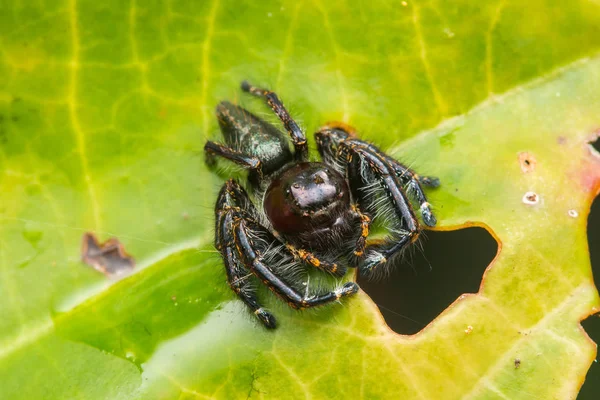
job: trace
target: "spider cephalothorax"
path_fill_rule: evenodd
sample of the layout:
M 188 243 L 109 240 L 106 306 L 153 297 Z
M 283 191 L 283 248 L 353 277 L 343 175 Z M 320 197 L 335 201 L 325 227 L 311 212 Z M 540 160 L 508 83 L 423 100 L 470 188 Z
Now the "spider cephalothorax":
M 314 134 L 322 162 L 309 162 L 307 142 L 304 133 L 291 117 L 275 93 L 254 87 L 243 81 L 242 90 L 264 98 L 282 122 L 292 141 L 294 152 L 290 151 L 285 135 L 280 130 L 240 107 L 227 102 L 219 103 L 216 111 L 225 144 L 208 141 L 205 146 L 206 161 L 213 164 L 217 155 L 248 169 L 249 187 L 259 205 L 255 206 L 245 189 L 235 180 L 229 179 L 220 191 L 216 205 L 216 231 L 215 244 L 225 263 L 229 285 L 268 329 L 276 326 L 275 318 L 260 305 L 249 276 L 255 276 L 293 308 L 300 309 L 326 304 L 357 292 L 359 286 L 352 281 L 326 292 L 314 294 L 309 290 L 307 280 L 298 280 L 297 268 L 314 268 L 342 277 L 348 266 L 357 266 L 361 274 L 369 275 L 378 270 L 418 238 L 421 229 L 409 199 L 417 203 L 424 223 L 431 227 L 437 223 L 420 185 L 439 186 L 437 178 L 421 177 L 371 144 L 356 138 L 352 129 L 342 124 L 329 124 Z M 384 217 L 389 223 L 389 236 L 381 242 L 367 243 L 371 221 Z

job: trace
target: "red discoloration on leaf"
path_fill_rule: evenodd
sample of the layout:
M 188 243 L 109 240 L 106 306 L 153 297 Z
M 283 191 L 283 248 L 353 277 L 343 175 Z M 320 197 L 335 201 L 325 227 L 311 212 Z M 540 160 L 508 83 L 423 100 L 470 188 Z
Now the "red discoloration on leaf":
M 586 164 L 584 168 L 581 173 L 581 178 L 582 184 L 586 192 L 590 193 L 594 198 L 600 190 L 600 163 L 596 163 L 594 164 Z
M 81 252 L 82 261 L 111 278 L 124 276 L 132 271 L 135 265 L 135 260 L 125 250 L 123 245 L 115 238 L 111 238 L 104 243 L 100 243 L 93 233 L 87 233 L 83 234 Z
M 600 191 L 600 154 L 593 148 L 591 144 L 587 144 L 587 157 L 585 157 L 583 167 L 580 173 L 582 185 L 586 192 L 590 193 L 594 198 Z M 599 132 L 596 132 L 592 140 L 587 143 L 590 143 L 597 139 Z

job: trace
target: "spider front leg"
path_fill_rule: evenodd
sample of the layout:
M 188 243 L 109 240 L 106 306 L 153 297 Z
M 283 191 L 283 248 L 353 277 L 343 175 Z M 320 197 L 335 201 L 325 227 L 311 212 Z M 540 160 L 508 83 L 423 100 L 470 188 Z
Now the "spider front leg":
M 423 221 L 427 226 L 434 227 L 437 223 L 437 221 L 431 210 L 431 206 L 426 197 L 421 187 L 421 184 L 431 187 L 438 187 L 440 183 L 439 179 L 435 177 L 423 176 L 418 175 L 414 171 L 397 161 L 386 155 L 385 158 L 393 169 L 402 182 L 415 197 L 420 207 L 419 209 L 423 219 Z
M 360 147 L 373 154 L 377 154 L 388 167 L 400 179 L 402 186 L 406 187 L 410 195 L 414 196 L 415 200 L 419 203 L 419 210 L 425 224 L 432 227 L 436 225 L 437 221 L 431 210 L 431 206 L 426 197 L 421 186 L 422 185 L 434 188 L 440 186 L 440 181 L 437 177 L 421 176 L 411 169 L 384 153 L 374 145 L 356 138 L 356 134 L 354 130 L 345 124 L 337 122 L 332 122 L 325 126 L 315 133 L 315 137 L 319 151 L 324 159 L 331 163 L 339 165 L 345 170 L 344 164 L 346 160 L 340 159 L 339 148 L 341 143 L 352 142 L 354 146 Z
M 300 161 L 308 161 L 308 147 L 306 137 L 304 133 L 293 119 L 277 95 L 272 91 L 255 87 L 246 81 L 241 82 L 241 89 L 244 91 L 259 97 L 263 97 L 266 99 L 267 103 L 282 122 L 290 135 L 294 146 L 296 159 Z
M 207 141 L 204 148 L 205 152 L 205 159 L 208 165 L 215 165 L 215 156 L 219 156 L 231 161 L 246 169 L 254 171 L 261 174 L 262 166 L 260 160 L 256 157 L 249 156 L 221 144 L 210 141 Z
M 341 128 L 327 126 L 318 131 L 315 136 L 320 154 L 327 163 L 335 166 L 345 174 L 351 190 L 353 198 L 358 202 L 361 208 L 376 216 L 380 216 L 391 219 L 394 224 L 392 232 L 382 244 L 372 244 L 367 246 L 363 258 L 359 263 L 359 269 L 362 274 L 368 275 L 380 267 L 418 238 L 420 231 L 418 222 L 413 212 L 400 180 L 388 157 L 373 146 L 368 143 L 355 138 L 353 134 Z
M 390 210 L 392 219 L 395 223 L 391 233 L 382 244 L 375 244 L 367 246 L 364 260 L 358 265 L 361 273 L 368 275 L 386 263 L 394 256 L 400 253 L 404 248 L 418 239 L 420 232 L 419 224 L 410 205 L 409 201 L 395 172 L 382 155 L 365 145 L 359 140 L 354 139 L 340 144 L 340 154 L 347 159 L 346 173 L 351 187 L 363 208 L 372 210 L 374 214 L 380 212 L 379 208 L 385 208 L 387 203 L 391 206 Z
M 323 305 L 353 294 L 357 292 L 359 288 L 357 284 L 353 282 L 348 282 L 340 288 L 321 295 L 313 296 L 303 295 L 282 279 L 270 268 L 264 264 L 260 253 L 252 241 L 252 237 L 260 236 L 265 237 L 271 236 L 265 228 L 252 221 L 244 219 L 239 219 L 234 226 L 234 234 L 236 247 L 246 267 L 252 271 L 259 279 L 275 293 L 282 298 L 287 301 L 290 307 L 297 309 L 301 309 Z M 273 236 L 271 240 L 276 240 Z
M 219 194 L 216 206 L 216 225 L 215 246 L 221 254 L 225 265 L 229 286 L 267 328 L 272 329 L 276 328 L 276 319 L 260 305 L 256 293 L 256 289 L 250 285 L 248 278 L 253 273 L 244 268 L 236 248 L 233 233 L 233 225 L 244 215 L 251 218 L 256 212 L 244 189 L 234 180 L 229 180 L 224 185 Z

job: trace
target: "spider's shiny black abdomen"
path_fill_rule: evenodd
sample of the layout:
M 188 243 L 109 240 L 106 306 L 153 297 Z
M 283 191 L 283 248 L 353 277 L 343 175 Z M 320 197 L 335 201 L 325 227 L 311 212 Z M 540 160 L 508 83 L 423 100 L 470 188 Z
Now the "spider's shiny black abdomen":
M 220 189 L 215 208 L 215 246 L 221 254 L 230 287 L 267 328 L 276 328 L 276 318 L 260 305 L 255 285 L 250 282 L 255 277 L 295 309 L 314 307 L 337 301 L 358 291 L 358 285 L 353 282 L 339 283 L 331 288 L 312 289 L 307 268 L 314 268 L 342 279 L 348 267 L 358 267 L 361 274 L 369 275 L 385 266 L 418 238 L 421 228 L 412 205 L 419 204 L 418 210 L 424 223 L 435 227 L 436 221 L 421 186 L 439 186 L 438 178 L 422 177 L 373 145 L 357 138 L 352 128 L 340 123 L 327 125 L 314 134 L 322 162 L 310 162 L 306 137 L 274 92 L 258 88 L 243 81 L 242 90 L 263 98 L 281 121 L 294 147 L 291 151 L 286 137 L 275 127 L 242 108 L 225 101 L 217 106 L 216 113 L 226 144 L 208 141 L 205 146 L 206 162 L 213 164 L 216 156 L 229 160 L 248 170 L 250 194 L 234 179 L 228 180 Z M 379 218 L 387 222 L 389 233 L 385 239 L 367 243 L 371 222 Z
M 334 239 L 339 239 L 339 235 L 344 235 L 355 224 L 355 220 L 350 214 L 350 200 L 349 189 L 344 177 L 335 170 L 323 163 L 317 162 L 303 162 L 297 164 L 293 164 L 274 178 L 265 193 L 263 203 L 264 210 L 274 229 L 296 244 L 301 244 L 312 249 L 318 249 L 328 245 Z

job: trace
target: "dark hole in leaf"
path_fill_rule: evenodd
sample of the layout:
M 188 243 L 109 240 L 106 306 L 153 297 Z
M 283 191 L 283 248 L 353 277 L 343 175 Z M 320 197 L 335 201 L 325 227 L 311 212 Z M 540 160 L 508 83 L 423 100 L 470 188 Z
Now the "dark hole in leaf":
M 418 332 L 434 319 L 463 293 L 477 293 L 484 272 L 497 253 L 497 242 L 485 229 L 475 227 L 448 232 L 438 232 L 430 231 L 426 233 L 427 237 L 423 242 L 423 253 L 417 250 L 412 257 L 408 256 L 402 263 L 398 263 L 389 278 L 377 282 L 359 278 L 359 283 L 379 307 L 389 327 L 399 334 L 413 334 Z
M 598 136 L 597 136 L 595 140 L 588 143 L 598 152 L 600 152 L 600 135 Z
M 588 239 L 593 275 L 596 287 L 600 287 L 600 197 L 597 197 L 592 205 L 587 227 Z M 577 398 L 579 400 L 597 400 L 600 392 L 600 364 L 597 362 L 593 362 L 587 374 L 586 379 Z M 581 323 L 587 333 L 596 343 L 600 343 L 600 313 L 589 317 Z M 599 139 L 593 145 L 596 149 L 600 151 Z
M 126 275 L 132 271 L 135 265 L 134 258 L 127 254 L 122 244 L 115 238 L 111 238 L 105 242 L 100 243 L 93 233 L 88 232 L 83 235 L 82 240 L 81 255 L 82 261 L 103 273 L 110 278 L 117 278 Z

